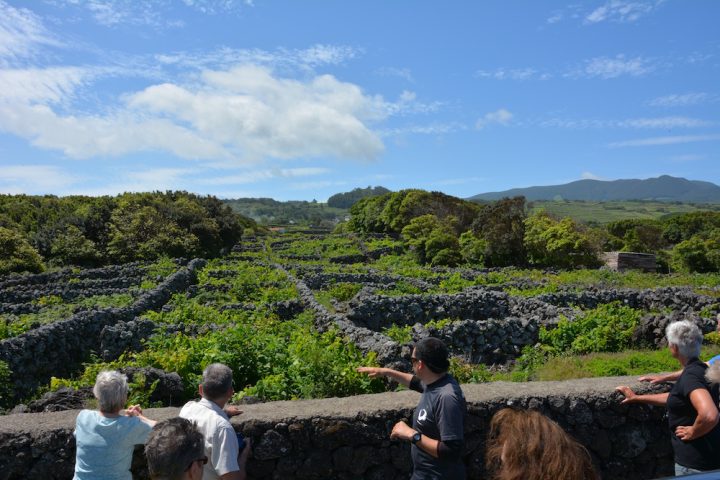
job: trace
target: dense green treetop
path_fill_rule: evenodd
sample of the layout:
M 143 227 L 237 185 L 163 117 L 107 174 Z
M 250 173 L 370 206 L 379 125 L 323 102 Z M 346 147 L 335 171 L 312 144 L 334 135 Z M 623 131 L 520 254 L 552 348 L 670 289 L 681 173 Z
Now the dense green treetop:
M 4 237 L 14 249 L 3 249 L 0 253 L 0 261 L 5 265 L 3 273 L 14 271 L 37 271 L 43 264 L 92 266 L 137 260 L 150 260 L 164 255 L 174 257 L 213 257 L 238 242 L 246 228 L 256 229 L 255 221 L 237 214 L 215 197 L 169 191 L 148 193 L 127 193 L 114 197 L 0 195 L 0 227 L 5 227 Z M 28 253 L 28 248 L 39 257 Z
M 338 208 L 348 209 L 358 201 L 363 198 L 379 196 L 390 192 L 390 190 L 381 186 L 373 187 L 369 186 L 366 188 L 356 188 L 349 192 L 338 193 L 330 197 L 327 202 L 328 206 Z

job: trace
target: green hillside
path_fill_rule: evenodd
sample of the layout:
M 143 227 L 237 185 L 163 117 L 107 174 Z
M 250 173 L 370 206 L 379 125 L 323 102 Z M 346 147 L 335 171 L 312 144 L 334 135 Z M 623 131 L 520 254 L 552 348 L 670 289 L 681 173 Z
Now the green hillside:
M 579 222 L 595 224 L 604 224 L 619 220 L 634 219 L 660 219 L 669 215 L 701 211 L 720 211 L 720 204 L 696 204 L 673 202 L 672 203 L 655 201 L 613 201 L 609 202 L 591 201 L 551 201 L 539 200 L 528 203 L 530 213 L 542 209 L 558 217 L 569 217 Z

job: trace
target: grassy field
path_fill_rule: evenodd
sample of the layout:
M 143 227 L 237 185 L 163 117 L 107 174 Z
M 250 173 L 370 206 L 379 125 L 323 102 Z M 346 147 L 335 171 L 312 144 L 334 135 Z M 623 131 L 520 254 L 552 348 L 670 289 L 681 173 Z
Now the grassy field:
M 542 209 L 558 217 L 570 217 L 578 221 L 589 223 L 603 224 L 624 219 L 658 219 L 668 215 L 707 210 L 720 211 L 720 204 L 696 204 L 642 201 L 595 202 L 587 201 L 536 201 L 528 203 L 530 212 Z

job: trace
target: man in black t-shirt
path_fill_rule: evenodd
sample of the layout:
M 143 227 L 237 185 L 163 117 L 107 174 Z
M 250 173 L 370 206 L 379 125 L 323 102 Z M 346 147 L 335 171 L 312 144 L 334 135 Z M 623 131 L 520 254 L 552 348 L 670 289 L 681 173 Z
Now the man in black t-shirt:
M 413 466 L 412 480 L 441 479 L 465 479 L 465 466 L 462 460 L 464 441 L 464 419 L 466 412 L 466 403 L 463 393 L 455 379 L 447 373 L 449 366 L 448 351 L 443 342 L 437 338 L 429 337 L 416 342 L 411 358 L 414 375 L 386 368 L 364 367 L 357 368 L 359 372 L 366 373 L 373 378 L 383 376 L 390 378 L 423 394 L 414 413 L 412 428 L 401 420 L 394 425 L 390 438 L 410 441 Z

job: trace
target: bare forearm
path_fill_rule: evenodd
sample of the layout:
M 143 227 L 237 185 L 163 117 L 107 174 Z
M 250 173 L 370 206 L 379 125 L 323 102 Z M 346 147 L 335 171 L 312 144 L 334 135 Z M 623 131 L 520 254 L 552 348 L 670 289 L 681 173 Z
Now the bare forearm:
M 411 373 L 406 373 L 402 372 L 392 369 L 386 368 L 382 368 L 381 372 L 385 377 L 393 380 L 405 386 L 409 386 L 413 376 Z
M 666 406 L 669 393 L 661 393 L 659 394 L 653 394 L 637 395 L 633 397 L 626 403 L 640 403 L 657 406 Z

